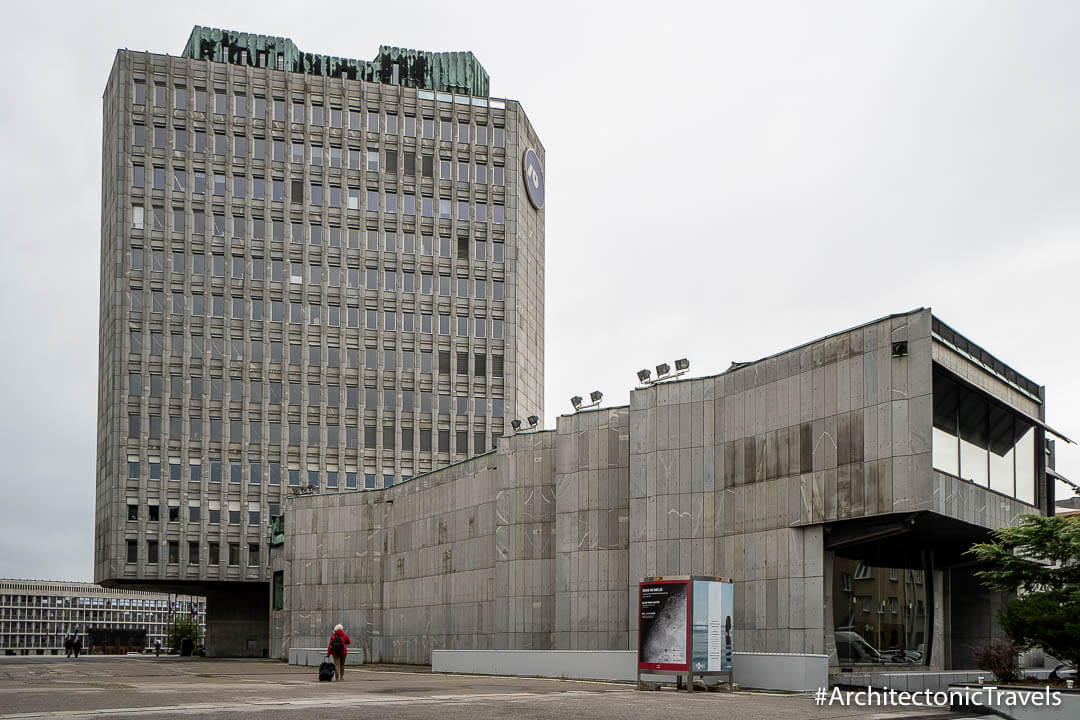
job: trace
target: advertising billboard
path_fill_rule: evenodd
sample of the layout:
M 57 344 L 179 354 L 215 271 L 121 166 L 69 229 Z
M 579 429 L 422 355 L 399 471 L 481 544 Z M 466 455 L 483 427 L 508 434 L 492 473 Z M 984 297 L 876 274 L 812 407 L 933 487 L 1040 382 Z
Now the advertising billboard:
M 730 672 L 733 650 L 732 621 L 733 583 L 713 580 L 696 580 L 691 580 L 692 602 L 692 670 Z
M 638 663 L 639 669 L 688 671 L 689 667 L 688 655 L 689 651 L 690 581 L 686 579 L 673 580 L 655 580 L 642 582 L 639 586 L 639 652 Z

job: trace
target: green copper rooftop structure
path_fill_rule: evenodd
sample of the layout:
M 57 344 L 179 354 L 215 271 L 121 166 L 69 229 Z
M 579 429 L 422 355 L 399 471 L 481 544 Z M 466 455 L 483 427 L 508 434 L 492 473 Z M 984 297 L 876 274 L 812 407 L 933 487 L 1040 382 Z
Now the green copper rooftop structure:
M 484 97 L 489 96 L 489 76 L 472 52 L 432 52 L 381 46 L 375 59 L 368 61 L 303 52 L 289 38 L 261 35 L 195 26 L 183 51 L 183 57 L 309 74 L 327 76 Z

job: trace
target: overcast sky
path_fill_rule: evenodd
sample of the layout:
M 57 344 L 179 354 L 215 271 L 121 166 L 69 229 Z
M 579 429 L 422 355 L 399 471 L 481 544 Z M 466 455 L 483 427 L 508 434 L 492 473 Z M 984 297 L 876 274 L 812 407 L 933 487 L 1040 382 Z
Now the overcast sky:
M 492 95 L 520 100 L 547 149 L 546 426 L 570 409 L 569 397 L 601 389 L 607 404 L 625 404 L 637 369 L 686 356 L 695 375 L 709 375 L 884 315 L 923 306 L 1047 389 L 1047 422 L 1069 435 L 1080 436 L 1077 312 L 1080 262 L 1080 4 L 1065 2 L 617 2 L 366 2 L 312 5 L 261 0 L 257 3 L 3 3 L 7 68 L 0 76 L 2 250 L 8 270 L 0 291 L 0 577 L 91 580 L 93 571 L 102 93 L 117 47 L 179 55 L 194 24 L 291 37 L 303 50 L 370 60 L 381 43 L 430 50 L 473 50 L 491 76 Z M 1059 471 L 1080 481 L 1080 449 L 1059 445 Z

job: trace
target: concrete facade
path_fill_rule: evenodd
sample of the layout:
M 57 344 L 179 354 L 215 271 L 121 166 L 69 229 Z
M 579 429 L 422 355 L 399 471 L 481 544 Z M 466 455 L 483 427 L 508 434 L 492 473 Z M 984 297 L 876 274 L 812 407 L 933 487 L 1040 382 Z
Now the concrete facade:
M 629 480 L 630 416 L 629 407 L 578 413 L 559 418 L 556 431 L 557 455 L 555 480 L 556 506 L 556 562 L 554 647 L 567 650 L 608 650 L 628 647 L 629 607 L 625 600 L 625 589 L 630 581 L 627 551 L 630 546 Z
M 911 510 L 914 495 L 921 502 L 930 500 L 930 313 L 926 312 L 891 318 L 827 338 L 714 377 L 655 386 L 632 393 L 630 578 L 685 574 L 708 574 L 735 578 L 735 626 L 740 629 L 737 649 L 755 652 L 826 654 L 824 521 Z M 908 357 L 891 358 L 890 342 L 908 340 Z M 630 584 L 630 602 L 636 600 L 636 584 Z M 915 477 L 925 485 L 917 490 L 911 487 Z M 631 619 L 632 644 L 636 618 Z
M 209 654 L 265 657 L 269 648 L 266 596 L 270 580 L 266 526 L 289 493 L 304 487 L 333 492 L 390 486 L 491 449 L 514 417 L 543 416 L 544 296 L 544 214 L 525 199 L 519 164 L 527 147 L 544 159 L 544 149 L 518 102 L 269 68 L 254 54 L 220 53 L 221 62 L 122 50 L 117 53 L 104 94 L 101 278 L 95 579 L 105 585 L 207 595 Z
M 554 433 L 537 431 L 505 439 L 499 449 L 382 491 L 301 496 L 290 499 L 286 519 L 286 544 L 273 560 L 273 570 L 284 574 L 284 609 L 270 613 L 275 631 L 271 656 L 284 658 L 290 648 L 320 646 L 327 629 L 340 622 L 373 662 L 428 663 L 433 648 L 489 649 L 550 647 L 555 601 L 548 590 L 554 583 L 554 504 L 550 481 L 544 489 L 541 481 L 552 476 L 554 465 Z
M 1049 494 L 1046 475 L 1033 452 L 1022 465 L 1036 475 L 1035 502 L 1024 502 L 934 467 L 935 372 L 966 379 L 978 398 L 1009 414 L 1009 428 L 1023 424 L 1042 448 L 1043 390 L 986 354 L 974 363 L 975 345 L 960 353 L 955 334 L 924 309 L 886 317 L 712 377 L 665 382 L 632 391 L 629 405 L 559 417 L 556 429 L 504 437 L 496 451 L 382 491 L 291 498 L 286 506 L 286 544 L 273 560 L 286 588 L 284 608 L 273 614 L 276 657 L 343 621 L 376 660 L 428 664 L 433 649 L 632 650 L 637 646 L 637 584 L 644 577 L 694 574 L 734 578 L 734 649 L 747 655 L 781 654 L 817 678 L 824 657 L 832 668 L 846 664 L 835 640 L 867 632 L 872 614 L 884 661 L 941 670 L 970 667 L 970 645 L 997 632 L 992 612 L 1002 599 L 971 587 L 959 553 L 989 530 L 1013 522 L 1021 513 L 1046 511 Z M 895 586 L 915 594 L 901 604 L 887 594 Z

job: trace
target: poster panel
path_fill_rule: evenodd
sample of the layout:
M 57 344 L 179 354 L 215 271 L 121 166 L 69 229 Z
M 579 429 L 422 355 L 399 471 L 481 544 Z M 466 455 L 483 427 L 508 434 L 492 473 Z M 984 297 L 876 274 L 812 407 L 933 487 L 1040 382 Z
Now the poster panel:
M 689 639 L 689 580 L 676 580 L 672 581 L 651 581 L 641 583 L 639 587 L 639 669 L 672 670 L 689 670 L 689 664 L 687 655 Z
M 732 628 L 732 613 L 733 585 L 728 582 L 709 580 L 694 580 L 692 584 L 693 600 L 693 644 L 692 668 L 698 671 L 730 671 L 733 647 Z

